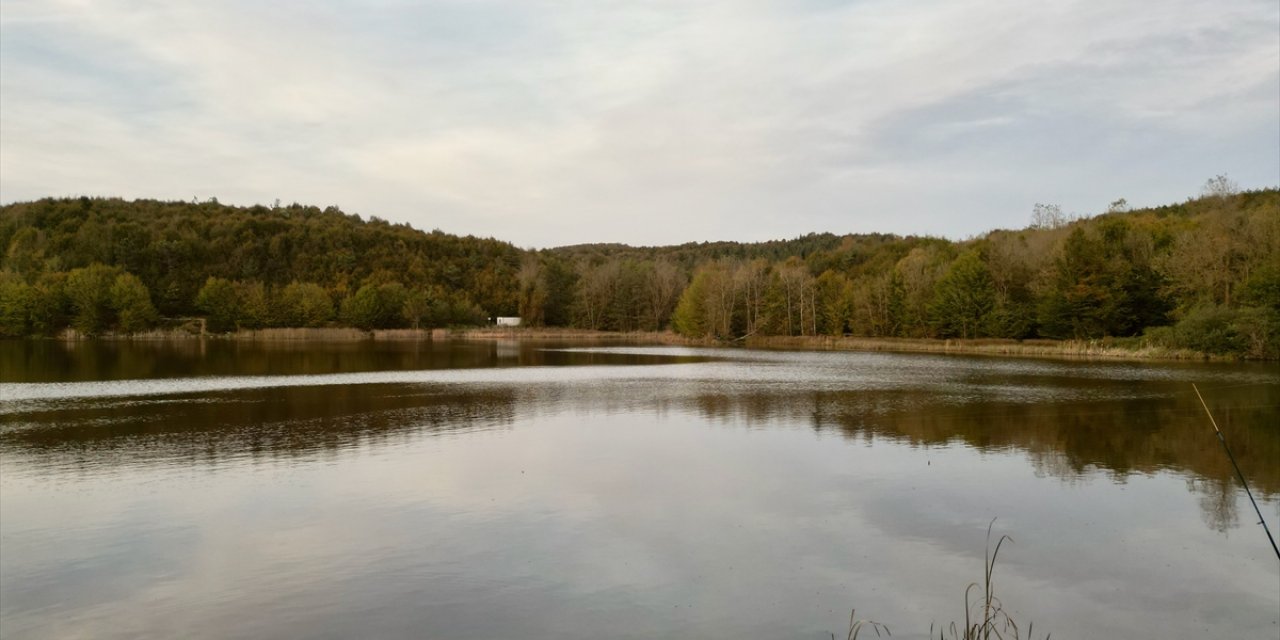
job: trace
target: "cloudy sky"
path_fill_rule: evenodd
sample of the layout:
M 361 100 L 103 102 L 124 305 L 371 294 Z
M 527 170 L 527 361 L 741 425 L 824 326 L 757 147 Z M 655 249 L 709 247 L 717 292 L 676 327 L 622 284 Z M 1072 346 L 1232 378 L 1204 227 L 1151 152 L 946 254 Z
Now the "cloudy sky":
M 1280 4 L 1273 0 L 1051 0 L 859 0 L 610 2 L 605 0 L 304 1 L 0 0 L 0 202 L 49 196 L 88 195 L 219 201 L 234 204 L 301 202 L 457 233 L 499 237 L 530 248 L 595 241 L 658 244 L 714 239 L 763 240 L 819 231 L 916 233 L 960 238 L 998 227 L 1022 227 L 1036 202 L 1057 203 L 1068 213 L 1093 214 L 1122 196 L 1135 205 L 1172 203 L 1197 194 L 1207 178 L 1225 173 L 1246 189 L 1280 185 Z

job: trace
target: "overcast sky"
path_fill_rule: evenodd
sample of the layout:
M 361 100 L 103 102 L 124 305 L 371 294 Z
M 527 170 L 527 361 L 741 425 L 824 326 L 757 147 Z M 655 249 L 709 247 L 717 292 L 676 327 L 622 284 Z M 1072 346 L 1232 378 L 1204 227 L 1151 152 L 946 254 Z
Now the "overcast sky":
M 0 202 L 71 195 L 313 204 L 454 233 L 494 236 L 529 248 L 597 241 L 660 245 L 694 240 L 787 238 L 813 231 L 914 233 L 962 238 L 998 227 L 1025 227 L 1035 202 L 1058 203 L 1067 213 L 1094 214 L 1122 196 L 1135 205 L 1175 203 L 1197 194 L 1208 177 L 1225 173 L 1246 189 L 1280 185 L 1280 4 L 1273 0 L 924 1 L 536 2 L 527 0 L 383 1 L 0 1 Z

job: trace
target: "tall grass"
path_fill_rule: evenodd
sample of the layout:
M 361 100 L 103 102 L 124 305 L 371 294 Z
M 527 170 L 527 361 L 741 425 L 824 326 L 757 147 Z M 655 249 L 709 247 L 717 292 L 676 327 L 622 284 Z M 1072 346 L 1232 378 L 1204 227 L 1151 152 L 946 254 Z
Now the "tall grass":
M 995 522 L 994 518 L 987 529 L 983 580 L 981 584 L 974 582 L 967 586 L 964 593 L 964 625 L 953 622 L 945 626 L 930 624 L 929 637 L 946 640 L 1021 640 L 1022 629 L 1004 607 L 1003 602 L 994 593 L 994 566 L 1004 542 L 1014 542 L 1009 535 L 1000 535 L 993 548 L 991 543 L 992 531 Z M 855 640 L 864 629 L 871 629 L 879 637 L 882 633 L 887 636 L 892 635 L 887 625 L 873 621 L 855 618 L 856 611 L 851 613 L 847 640 Z M 1028 623 L 1025 638 L 1034 638 L 1034 623 Z M 980 596 L 975 599 L 975 591 L 978 587 L 982 589 Z M 1051 635 L 1045 635 L 1044 640 L 1050 640 Z
M 861 632 L 864 628 L 869 628 L 875 632 L 877 637 L 882 637 L 882 633 L 886 636 L 891 636 L 892 634 L 888 626 L 877 622 L 866 620 L 856 618 L 856 610 L 852 610 L 850 616 L 849 628 L 846 640 L 856 640 Z M 832 640 L 835 640 L 835 634 L 832 632 Z

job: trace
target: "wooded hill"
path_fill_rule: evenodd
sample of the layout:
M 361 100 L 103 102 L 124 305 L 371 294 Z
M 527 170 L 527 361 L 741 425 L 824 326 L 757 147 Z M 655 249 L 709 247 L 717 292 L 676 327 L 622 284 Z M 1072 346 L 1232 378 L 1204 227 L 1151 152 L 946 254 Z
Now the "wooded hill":
M 166 318 L 205 316 L 212 331 L 278 326 L 426 327 L 483 323 L 489 315 L 520 315 L 527 324 L 624 331 L 672 328 L 684 335 L 730 339 L 751 335 L 840 335 L 959 338 L 1075 338 L 1132 337 L 1167 346 L 1267 358 L 1280 357 L 1280 191 L 1208 190 L 1205 196 L 1176 205 L 1127 211 L 1119 201 L 1107 214 L 1067 221 L 1054 207 L 1037 207 L 1033 226 L 958 242 L 926 237 L 815 234 L 764 243 L 710 242 L 651 248 L 601 243 L 527 252 L 505 242 L 433 232 L 313 207 L 231 207 L 218 204 L 92 198 L 49 199 L 0 207 L 0 335 L 53 334 L 69 326 L 86 333 L 142 330 Z

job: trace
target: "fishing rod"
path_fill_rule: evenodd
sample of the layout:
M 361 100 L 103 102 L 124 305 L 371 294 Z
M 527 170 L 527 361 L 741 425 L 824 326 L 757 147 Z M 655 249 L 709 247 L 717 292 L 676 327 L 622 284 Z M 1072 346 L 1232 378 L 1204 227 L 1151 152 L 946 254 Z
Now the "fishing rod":
M 1246 481 L 1214 418 L 1197 386 L 1192 382 L 1193 388 L 1211 422 L 1219 440 L 1231 463 L 1243 487 L 1259 518 L 1259 522 L 1265 531 L 1278 559 L 1280 559 L 1280 550 L 1255 499 L 1250 491 Z

